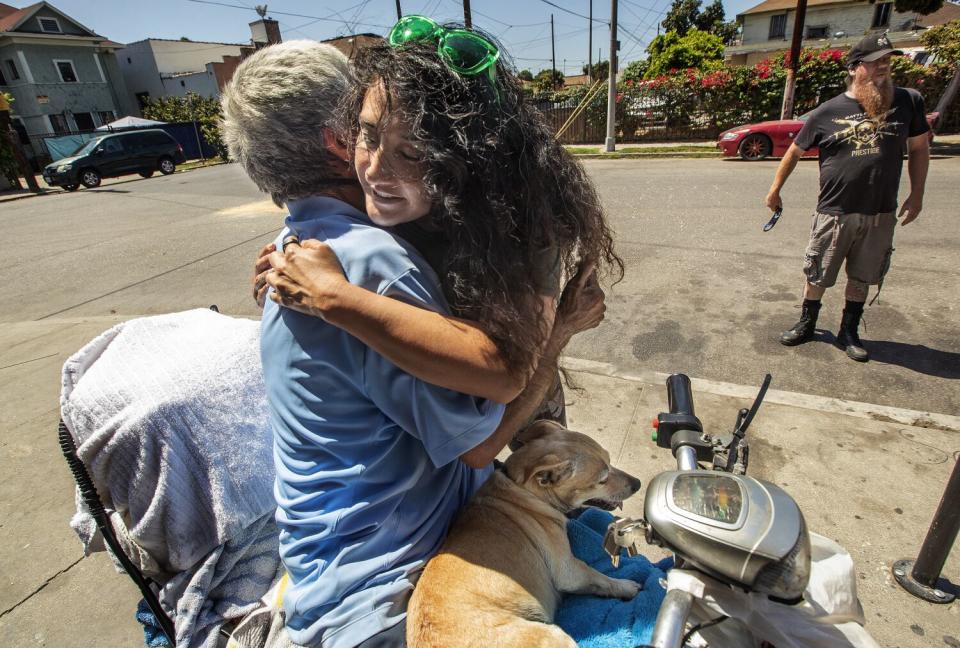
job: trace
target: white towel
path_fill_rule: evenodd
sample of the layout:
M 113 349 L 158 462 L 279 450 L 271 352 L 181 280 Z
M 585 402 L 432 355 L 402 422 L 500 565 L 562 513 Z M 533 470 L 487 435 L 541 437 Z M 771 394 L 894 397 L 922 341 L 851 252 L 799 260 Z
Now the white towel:
M 175 601 L 178 645 L 205 645 L 213 611 L 245 610 L 258 602 L 275 578 L 279 566 L 274 515 L 272 436 L 259 356 L 259 323 L 202 309 L 134 320 L 117 325 L 92 341 L 64 363 L 60 411 L 128 554 L 146 574 L 166 584 L 160 598 L 172 608 Z M 103 550 L 102 540 L 78 496 L 78 510 L 71 522 L 88 552 Z M 215 595 L 230 603 L 225 606 L 209 599 Z

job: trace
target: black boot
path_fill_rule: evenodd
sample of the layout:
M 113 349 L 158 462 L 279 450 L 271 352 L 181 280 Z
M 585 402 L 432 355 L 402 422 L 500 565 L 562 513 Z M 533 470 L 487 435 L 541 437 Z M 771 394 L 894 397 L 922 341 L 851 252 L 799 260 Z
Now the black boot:
M 864 303 L 847 300 L 843 313 L 841 325 L 836 339 L 839 346 L 845 349 L 846 354 L 852 359 L 859 362 L 867 362 L 870 356 L 862 343 L 858 333 L 858 329 L 863 311 Z
M 782 345 L 793 346 L 798 345 L 813 339 L 816 325 L 821 306 L 821 300 L 804 299 L 802 306 L 802 314 L 800 320 L 790 329 L 781 334 L 779 339 Z

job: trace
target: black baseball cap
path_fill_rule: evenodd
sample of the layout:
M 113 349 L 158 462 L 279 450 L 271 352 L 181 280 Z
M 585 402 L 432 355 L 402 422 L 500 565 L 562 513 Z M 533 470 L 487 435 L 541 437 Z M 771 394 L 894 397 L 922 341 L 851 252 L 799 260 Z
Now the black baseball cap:
M 852 67 L 862 62 L 873 62 L 889 54 L 901 55 L 904 53 L 900 50 L 894 49 L 886 34 L 875 34 L 866 36 L 853 47 L 849 51 L 847 55 L 847 63 L 848 67 Z

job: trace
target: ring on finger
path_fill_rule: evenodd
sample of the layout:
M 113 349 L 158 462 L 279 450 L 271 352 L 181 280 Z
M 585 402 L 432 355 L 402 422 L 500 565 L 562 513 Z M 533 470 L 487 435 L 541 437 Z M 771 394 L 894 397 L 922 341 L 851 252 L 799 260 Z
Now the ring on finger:
M 283 238 L 281 246 L 281 251 L 285 252 L 288 245 L 294 244 L 299 245 L 300 243 L 299 238 L 295 235 L 290 235 Z

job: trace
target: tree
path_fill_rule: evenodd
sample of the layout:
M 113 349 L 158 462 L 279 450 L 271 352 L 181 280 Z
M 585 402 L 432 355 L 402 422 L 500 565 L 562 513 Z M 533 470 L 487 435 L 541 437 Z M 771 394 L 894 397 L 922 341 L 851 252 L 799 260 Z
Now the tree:
M 12 130 L 7 133 L 0 133 L 0 175 L 4 176 L 14 186 L 20 186 L 18 178 L 19 174 L 19 167 L 9 138 L 18 136 Z M 8 106 L 15 100 L 12 96 L 4 92 L 0 91 L 0 93 L 7 102 Z M 13 113 L 12 106 L 10 106 L 10 115 Z
M 736 21 L 726 21 L 725 16 L 725 11 L 722 0 L 714 0 L 714 2 L 707 6 L 695 19 L 695 25 L 697 29 L 715 34 L 721 38 L 725 44 L 733 40 L 739 31 L 739 27 Z
M 735 21 L 725 21 L 726 15 L 722 0 L 715 0 L 701 12 L 702 0 L 674 0 L 672 5 L 661 25 L 666 32 L 675 32 L 682 37 L 694 28 L 717 35 L 726 43 L 731 41 L 737 34 L 739 27 Z
M 955 65 L 960 64 L 960 20 L 955 20 L 948 23 L 935 26 L 924 32 L 920 38 L 922 44 L 936 57 L 938 62 L 947 65 Z
M 533 81 L 535 89 L 541 92 L 554 90 L 563 85 L 564 79 L 563 73 L 557 70 L 546 69 L 541 71 L 535 76 Z
M 582 69 L 584 74 L 588 74 L 588 67 L 591 78 L 595 81 L 602 78 L 607 78 L 609 74 L 609 61 L 599 61 L 591 67 L 584 65 Z
M 195 93 L 189 92 L 183 97 L 161 97 L 148 103 L 142 110 L 143 118 L 169 122 L 197 122 L 204 139 L 211 146 L 215 149 L 220 157 L 227 159 L 227 150 L 220 137 L 219 125 L 222 116 L 220 110 L 220 101 L 214 97 L 203 97 Z
M 627 81 L 636 82 L 643 79 L 649 66 L 649 60 L 635 60 L 626 65 L 622 72 L 621 76 L 623 81 Z
M 902 13 L 917 13 L 923 15 L 928 15 L 939 10 L 944 5 L 944 0 L 895 0 L 895 10 Z
M 645 78 L 652 78 L 666 74 L 673 70 L 692 68 L 706 70 L 722 65 L 724 49 L 724 44 L 720 37 L 694 28 L 684 36 L 680 36 L 675 32 L 669 32 L 656 37 L 647 48 L 649 55 Z
M 533 82 L 534 78 L 532 74 L 528 69 L 523 69 L 518 74 L 518 78 L 524 81 Z
M 674 32 L 681 36 L 685 35 L 687 32 L 696 27 L 700 11 L 702 0 L 673 0 L 671 7 L 661 24 L 663 28 L 666 32 Z

